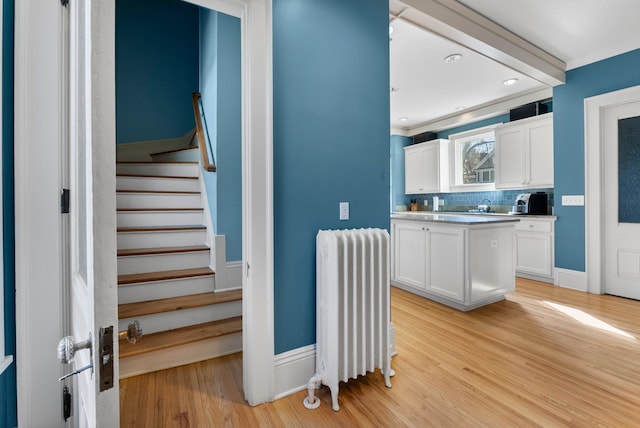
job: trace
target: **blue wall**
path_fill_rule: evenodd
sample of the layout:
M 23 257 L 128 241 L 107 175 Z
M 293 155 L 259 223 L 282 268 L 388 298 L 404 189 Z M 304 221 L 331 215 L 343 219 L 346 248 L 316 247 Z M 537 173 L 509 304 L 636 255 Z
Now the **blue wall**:
M 405 177 L 404 172 L 405 168 L 404 161 L 404 147 L 413 144 L 413 138 L 396 135 L 391 135 L 390 142 L 391 170 L 391 211 L 395 211 L 396 205 L 406 205 L 407 203 L 404 191 L 405 187 Z
M 200 89 L 211 142 L 211 147 L 216 165 L 216 173 L 205 173 L 205 183 L 215 234 L 226 236 L 226 261 L 237 261 L 242 259 L 242 208 L 241 127 L 241 47 L 240 20 L 234 17 L 202 8 L 200 16 Z
M 555 184 L 556 200 L 561 200 L 561 195 L 584 194 L 585 190 L 584 149 L 584 99 L 590 97 L 633 86 L 640 85 L 640 49 L 571 70 L 566 73 L 566 84 L 555 87 L 553 92 L 554 106 L 554 144 Z M 558 217 L 555 228 L 555 246 L 556 267 L 581 271 L 585 271 L 585 214 L 584 207 L 555 205 L 555 213 Z
M 174 138 L 182 136 L 195 127 L 190 94 L 198 89 L 198 7 L 178 0 L 116 0 L 116 143 Z
M 2 172 L 2 188 L 3 230 L 4 237 L 3 248 L 3 290 L 4 296 L 5 354 L 14 355 L 15 362 L 15 308 L 14 253 L 15 243 L 14 220 L 14 184 L 13 171 L 14 152 L 13 145 L 14 140 L 13 123 L 14 118 L 13 111 L 13 71 L 14 39 L 13 34 L 14 0 L 6 0 L 1 3 L 3 8 L 2 81 Z M 13 363 L 0 377 L 0 427 L 17 427 L 16 363 Z
M 273 0 L 274 140 L 275 316 L 275 352 L 279 353 L 315 343 L 315 238 L 319 229 L 340 229 L 364 227 L 389 228 L 389 71 L 388 0 Z M 339 221 L 339 201 L 350 201 L 350 221 Z

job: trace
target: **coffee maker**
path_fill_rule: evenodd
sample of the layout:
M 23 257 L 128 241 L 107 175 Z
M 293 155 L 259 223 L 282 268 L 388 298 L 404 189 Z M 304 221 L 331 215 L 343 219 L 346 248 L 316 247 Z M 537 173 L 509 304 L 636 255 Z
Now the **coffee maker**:
M 547 215 L 547 194 L 544 192 L 537 192 L 535 193 L 524 193 L 517 195 L 514 207 L 514 212 L 518 214 L 533 215 Z

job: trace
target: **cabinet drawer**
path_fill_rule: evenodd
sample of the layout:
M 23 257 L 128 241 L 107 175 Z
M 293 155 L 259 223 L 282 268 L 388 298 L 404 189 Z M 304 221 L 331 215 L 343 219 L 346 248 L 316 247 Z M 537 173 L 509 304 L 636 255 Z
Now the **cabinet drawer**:
M 521 220 L 516 224 L 515 229 L 521 231 L 540 232 L 547 233 L 551 233 L 551 224 L 549 221 L 539 220 L 541 221 L 531 220 Z

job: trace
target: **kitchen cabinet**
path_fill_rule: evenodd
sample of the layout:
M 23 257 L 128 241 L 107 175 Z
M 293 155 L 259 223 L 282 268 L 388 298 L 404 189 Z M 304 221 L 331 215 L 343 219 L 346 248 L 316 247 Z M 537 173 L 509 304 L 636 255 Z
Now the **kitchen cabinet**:
M 554 229 L 555 217 L 538 217 L 534 218 L 524 218 L 516 225 L 514 238 L 516 275 L 529 278 L 553 283 L 554 253 Z
M 448 140 L 442 139 L 439 139 L 405 147 L 405 194 L 413 194 L 436 193 L 449 191 L 449 159 Z
M 503 299 L 505 293 L 514 290 L 513 240 L 515 220 L 507 218 L 491 218 L 422 214 L 415 215 L 407 213 L 392 215 L 391 226 L 391 283 L 395 286 L 425 297 L 464 311 Z
M 553 187 L 554 182 L 553 167 L 553 113 L 520 120 L 497 126 L 495 130 L 495 188 L 515 188 L 520 189 Z

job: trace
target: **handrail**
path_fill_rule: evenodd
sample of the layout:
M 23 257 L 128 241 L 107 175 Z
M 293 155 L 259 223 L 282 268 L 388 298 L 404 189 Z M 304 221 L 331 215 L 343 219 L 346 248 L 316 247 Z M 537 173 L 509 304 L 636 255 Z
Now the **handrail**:
M 199 103 L 201 96 L 200 92 L 192 92 L 192 99 L 194 112 L 196 127 L 196 134 L 198 138 L 198 142 L 202 161 L 202 165 L 204 170 L 210 172 L 216 172 L 216 165 L 210 162 L 207 150 L 207 145 L 202 124 L 201 118 L 202 114 L 200 110 Z

